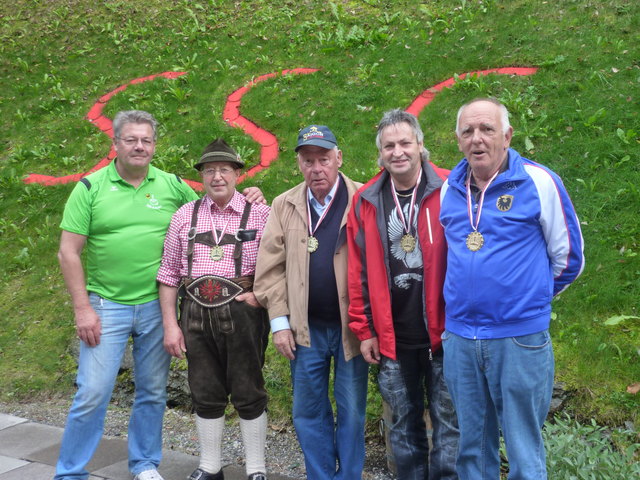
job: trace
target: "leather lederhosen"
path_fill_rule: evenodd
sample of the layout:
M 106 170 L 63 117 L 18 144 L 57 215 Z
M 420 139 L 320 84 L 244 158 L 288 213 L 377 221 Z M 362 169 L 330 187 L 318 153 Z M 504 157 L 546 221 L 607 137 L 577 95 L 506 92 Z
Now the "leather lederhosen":
M 187 248 L 188 273 L 180 288 L 180 323 L 185 340 L 189 365 L 188 375 L 193 405 L 197 414 L 203 418 L 218 418 L 223 415 L 230 396 L 241 419 L 256 419 L 266 408 L 267 397 L 262 372 L 266 347 L 268 343 L 269 323 L 265 309 L 252 306 L 245 302 L 238 302 L 233 299 L 240 293 L 253 290 L 253 276 L 242 276 L 242 243 L 256 238 L 256 230 L 245 230 L 251 206 L 246 204 L 237 234 L 224 234 L 219 245 L 234 244 L 235 277 L 228 279 L 210 274 L 191 279 L 195 242 L 215 247 L 212 231 L 196 233 L 197 215 L 202 200 L 195 202 Z M 228 288 L 228 295 L 212 295 L 212 291 L 219 292 Z M 210 299 L 219 306 L 207 305 Z

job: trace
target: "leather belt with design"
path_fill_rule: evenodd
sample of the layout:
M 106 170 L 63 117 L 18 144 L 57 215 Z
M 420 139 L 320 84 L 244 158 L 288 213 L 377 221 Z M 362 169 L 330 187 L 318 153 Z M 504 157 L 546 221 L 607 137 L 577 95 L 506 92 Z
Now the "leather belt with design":
M 184 284 L 187 297 L 204 307 L 210 308 L 222 306 L 230 302 L 240 294 L 251 289 L 253 285 L 253 276 L 247 276 L 229 279 L 214 275 L 204 275 L 189 282 L 185 280 Z

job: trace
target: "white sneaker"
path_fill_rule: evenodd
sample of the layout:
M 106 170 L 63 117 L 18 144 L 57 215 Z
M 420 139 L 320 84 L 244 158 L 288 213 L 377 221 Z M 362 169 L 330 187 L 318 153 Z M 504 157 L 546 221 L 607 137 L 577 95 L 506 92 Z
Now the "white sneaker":
M 134 477 L 134 480 L 164 480 L 163 478 L 156 469 L 152 469 L 141 472 Z

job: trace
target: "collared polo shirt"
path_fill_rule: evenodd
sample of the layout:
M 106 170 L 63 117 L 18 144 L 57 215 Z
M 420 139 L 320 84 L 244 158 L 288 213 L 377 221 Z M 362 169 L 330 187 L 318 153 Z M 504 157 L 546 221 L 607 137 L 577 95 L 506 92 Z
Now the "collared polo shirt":
M 329 206 L 331 203 L 331 201 L 335 195 L 338 187 L 339 181 L 339 177 L 338 177 L 329 193 L 326 196 L 324 200 L 324 204 L 320 204 L 320 203 L 314 196 L 310 188 L 307 188 L 307 196 L 308 202 L 313 208 L 318 216 L 321 217 L 324 212 Z
M 172 216 L 183 204 L 198 198 L 197 194 L 177 176 L 158 169 L 150 165 L 147 176 L 137 188 L 122 179 L 116 170 L 114 162 L 88 176 L 76 185 L 67 202 L 60 228 L 87 237 L 85 248 L 85 266 L 87 290 L 114 302 L 131 305 L 141 304 L 159 298 L 155 278 L 160 264 L 164 238 Z

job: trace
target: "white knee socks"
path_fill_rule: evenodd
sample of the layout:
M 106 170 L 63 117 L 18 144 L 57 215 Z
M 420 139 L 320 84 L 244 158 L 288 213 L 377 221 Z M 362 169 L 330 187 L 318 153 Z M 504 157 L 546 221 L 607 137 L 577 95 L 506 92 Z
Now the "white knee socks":
M 196 415 L 196 424 L 199 438 L 200 450 L 200 461 L 199 468 L 208 473 L 215 474 L 221 470 L 221 442 L 225 416 L 215 419 L 205 419 Z
M 265 458 L 264 452 L 265 450 L 267 421 L 267 414 L 265 410 L 258 418 L 251 420 L 246 420 L 240 419 L 240 426 L 245 450 L 246 462 L 246 471 L 247 475 L 258 472 L 266 473 Z

